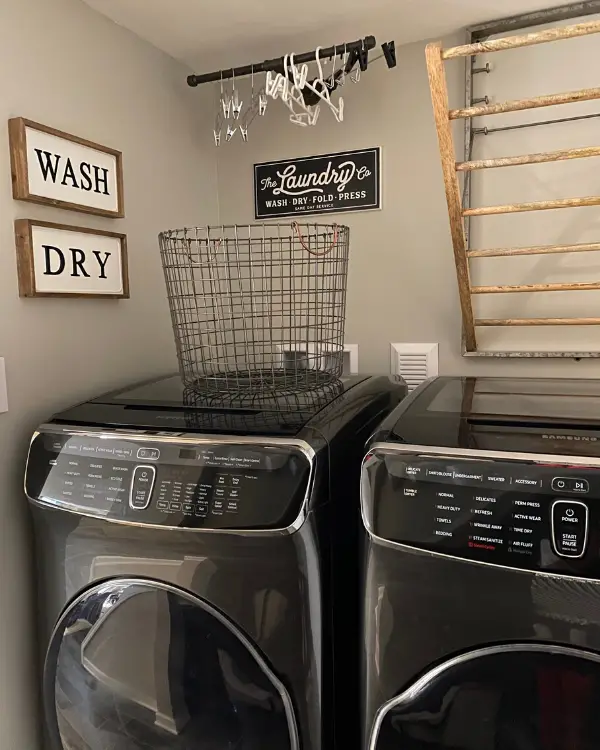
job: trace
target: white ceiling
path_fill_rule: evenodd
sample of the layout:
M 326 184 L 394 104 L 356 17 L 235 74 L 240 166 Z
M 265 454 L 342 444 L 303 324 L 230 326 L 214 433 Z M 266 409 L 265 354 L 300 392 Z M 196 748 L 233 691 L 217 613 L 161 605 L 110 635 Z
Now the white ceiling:
M 245 64 L 279 56 L 289 51 L 303 52 L 318 45 L 327 46 L 374 34 L 379 43 L 393 39 L 399 44 L 440 36 L 473 24 L 569 3 L 554 0 L 82 0 L 94 9 L 186 64 L 197 73 L 209 72 L 220 67 Z

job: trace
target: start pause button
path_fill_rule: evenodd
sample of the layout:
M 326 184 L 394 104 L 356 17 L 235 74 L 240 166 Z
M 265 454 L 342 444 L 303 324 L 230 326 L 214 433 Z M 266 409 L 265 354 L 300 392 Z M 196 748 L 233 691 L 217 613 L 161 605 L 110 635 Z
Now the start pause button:
M 572 500 L 558 500 L 553 503 L 551 513 L 552 539 L 554 550 L 558 556 L 576 558 L 581 557 L 585 554 L 588 534 L 588 507 L 583 503 Z

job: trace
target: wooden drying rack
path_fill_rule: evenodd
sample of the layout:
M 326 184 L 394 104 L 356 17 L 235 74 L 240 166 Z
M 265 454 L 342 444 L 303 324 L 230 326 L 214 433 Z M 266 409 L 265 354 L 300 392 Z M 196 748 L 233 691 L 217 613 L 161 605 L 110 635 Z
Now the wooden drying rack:
M 600 32 L 600 20 L 570 26 L 443 49 L 441 42 L 430 43 L 426 48 L 426 59 L 435 121 L 439 144 L 455 261 L 463 323 L 465 353 L 477 353 L 476 328 L 487 326 L 527 326 L 600 325 L 600 318 L 540 318 L 474 319 L 471 295 L 479 294 L 562 291 L 600 290 L 600 282 L 489 286 L 471 286 L 469 264 L 471 258 L 500 257 L 592 251 L 600 250 L 600 243 L 503 248 L 468 251 L 464 226 L 464 217 L 600 205 L 600 196 L 584 197 L 470 208 L 463 209 L 458 173 L 484 169 L 551 162 L 596 156 L 600 156 L 600 147 L 577 148 L 502 158 L 457 162 L 451 127 L 452 120 L 600 99 L 600 88 L 590 88 L 572 92 L 450 110 L 444 64 L 444 60 L 512 49 L 582 36 Z

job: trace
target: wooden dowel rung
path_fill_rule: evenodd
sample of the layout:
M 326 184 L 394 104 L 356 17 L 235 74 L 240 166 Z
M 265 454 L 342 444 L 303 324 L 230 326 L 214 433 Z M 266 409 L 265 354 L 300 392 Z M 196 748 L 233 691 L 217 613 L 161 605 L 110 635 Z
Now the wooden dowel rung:
M 600 196 L 591 196 L 589 197 L 560 199 L 554 200 L 492 206 L 471 208 L 463 210 L 463 216 L 475 216 L 499 214 L 566 208 L 582 207 L 600 205 Z
M 457 162 L 456 167 L 457 171 L 470 171 L 483 169 L 551 162 L 581 158 L 600 156 L 600 147 L 584 147 L 557 151 L 491 159 L 477 160 L 462 162 Z
M 578 24 L 562 27 L 548 29 L 538 32 L 486 41 L 452 47 L 442 51 L 442 59 L 448 59 L 475 55 L 484 53 L 535 45 L 563 39 L 568 39 L 600 32 L 600 21 L 591 21 Z
M 510 248 L 502 248 L 478 250 L 471 250 L 467 252 L 467 257 L 472 258 L 524 256 L 531 255 L 576 252 L 600 251 L 600 243 L 582 243 L 573 245 L 560 245 L 538 246 Z
M 600 290 L 600 282 L 575 282 L 571 283 L 557 283 L 522 285 L 475 286 L 471 288 L 471 294 L 521 293 L 540 292 L 569 291 L 585 291 Z
M 584 326 L 588 325 L 591 326 L 600 325 L 600 318 L 517 318 L 513 319 L 475 319 L 475 327 L 525 326 L 558 326 L 567 325 Z
M 449 116 L 450 120 L 518 111 L 578 102 L 600 99 L 600 88 L 591 88 L 570 92 L 547 95 L 527 99 L 513 100 L 487 105 L 449 110 Z

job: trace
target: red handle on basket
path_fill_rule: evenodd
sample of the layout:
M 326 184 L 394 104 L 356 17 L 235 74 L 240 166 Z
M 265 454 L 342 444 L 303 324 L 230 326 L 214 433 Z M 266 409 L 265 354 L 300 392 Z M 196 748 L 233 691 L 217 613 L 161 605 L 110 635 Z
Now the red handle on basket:
M 292 222 L 292 227 L 296 233 L 303 248 L 312 255 L 318 257 L 327 255 L 337 244 L 338 238 L 338 225 L 333 223 L 333 237 L 331 245 L 323 252 L 318 252 L 311 249 L 306 242 L 300 231 L 300 228 L 298 222 Z

